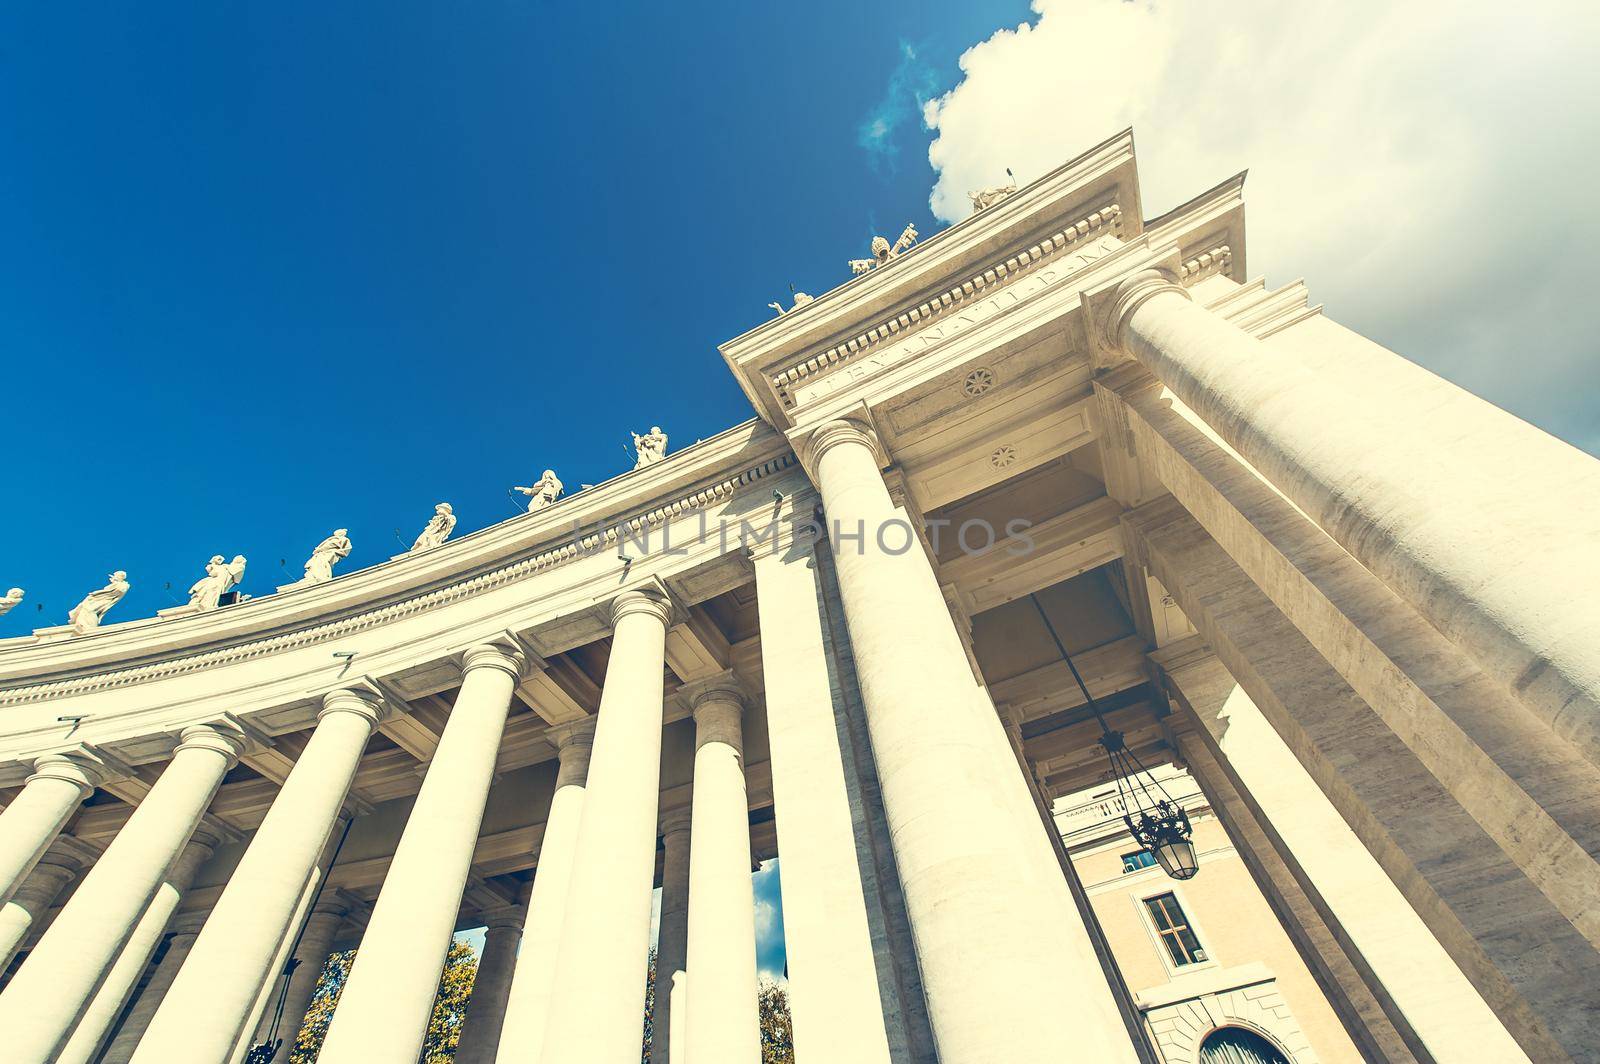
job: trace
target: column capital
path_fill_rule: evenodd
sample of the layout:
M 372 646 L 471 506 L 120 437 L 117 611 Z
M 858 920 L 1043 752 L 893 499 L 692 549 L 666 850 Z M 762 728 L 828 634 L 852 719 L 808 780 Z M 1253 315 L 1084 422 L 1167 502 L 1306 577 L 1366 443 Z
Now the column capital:
M 610 617 L 612 628 L 616 627 L 624 617 L 639 614 L 654 616 L 665 626 L 670 625 L 676 612 L 674 604 L 663 588 L 658 586 L 624 590 L 610 601 Z
M 662 810 L 659 819 L 660 833 L 664 841 L 670 836 L 688 833 L 691 829 L 692 817 L 692 807 L 688 804 Z
M 715 742 L 723 742 L 742 754 L 742 718 L 747 699 L 737 679 L 729 671 L 688 685 L 683 693 L 691 708 L 691 714 L 696 724 L 696 748 Z
M 557 790 L 569 785 L 585 785 L 594 741 L 597 718 L 592 716 L 587 718 L 552 728 L 547 732 L 547 739 L 556 747 L 558 754 Z
M 48 753 L 35 759 L 33 765 L 34 772 L 25 779 L 25 785 L 37 779 L 57 779 L 77 785 L 85 798 L 97 787 L 126 773 L 111 765 L 105 758 L 81 749 Z
M 1149 299 L 1164 292 L 1173 292 L 1188 300 L 1192 298 L 1171 269 L 1155 266 L 1149 266 L 1133 273 L 1119 282 L 1111 292 L 1105 305 L 1104 326 L 1104 341 L 1113 349 L 1123 349 L 1125 327 L 1132 314 Z
M 322 706 L 317 715 L 318 720 L 332 713 L 352 713 L 368 721 L 369 726 L 375 727 L 383 717 L 384 705 L 380 697 L 369 691 L 356 688 L 341 688 L 325 693 L 322 697 Z
M 462 666 L 465 673 L 481 668 L 499 669 L 509 674 L 515 679 L 520 679 L 527 666 L 527 658 L 520 648 L 499 641 L 478 644 L 467 649 L 462 653 Z
M 679 689 L 679 695 L 689 706 L 692 713 L 697 713 L 706 703 L 733 703 L 742 709 L 748 700 L 742 685 L 731 669 L 684 684 Z
M 248 738 L 244 731 L 232 722 L 225 720 L 219 720 L 214 722 L 187 726 L 180 733 L 180 741 L 174 751 L 174 756 L 187 750 L 196 749 L 209 750 L 223 755 L 231 765 L 236 762 L 248 743 Z
M 817 465 L 823 455 L 838 446 L 853 445 L 866 448 L 880 470 L 891 463 L 872 420 L 870 412 L 864 405 L 860 410 L 852 411 L 845 416 L 822 423 L 803 435 L 790 437 L 803 466 L 815 482 Z

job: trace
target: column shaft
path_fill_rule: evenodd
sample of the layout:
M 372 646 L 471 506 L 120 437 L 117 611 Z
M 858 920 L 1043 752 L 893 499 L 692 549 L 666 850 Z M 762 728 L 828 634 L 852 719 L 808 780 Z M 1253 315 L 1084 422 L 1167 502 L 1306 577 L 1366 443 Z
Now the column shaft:
M 199 1059 L 221 1059 L 236 1045 L 265 982 L 277 973 L 270 968 L 285 939 L 294 933 L 293 918 L 310 874 L 324 848 L 347 794 L 378 713 L 371 699 L 348 690 L 327 695 L 317 726 L 230 879 L 133 1059 L 141 1064 L 171 1060 L 185 1052 Z
M 860 426 L 834 421 L 817 430 L 806 449 L 825 505 L 846 620 L 936 1042 L 941 1058 L 965 1061 L 1045 1060 L 1060 1052 L 1061 1031 L 1068 1028 L 1086 1060 L 1132 1062 L 1137 1058 L 1120 1025 L 1103 1022 L 1116 1007 L 1099 964 L 1067 962 L 1073 970 L 1063 975 L 1063 958 L 1076 958 L 1085 935 L 1079 919 L 1040 875 L 1049 839 L 1020 825 L 1015 786 L 999 776 L 1002 733 L 992 711 L 980 708 L 970 667 L 925 553 L 887 495 L 871 438 Z M 1075 991 L 1065 997 L 1057 991 L 1064 977 Z
M 4 972 L 30 933 L 70 883 L 80 874 L 81 866 L 77 860 L 64 855 L 57 861 L 49 853 L 37 865 L 6 903 L 0 907 L 0 972 Z
M 594 721 L 590 719 L 555 731 L 559 760 L 557 779 L 540 846 L 524 931 L 501 1031 L 498 1057 L 502 1064 L 536 1064 L 541 1057 L 557 969 L 557 959 L 583 811 L 589 762 L 594 738 Z
M 651 1064 L 669 1064 L 671 1056 L 674 1002 L 664 989 L 669 988 L 674 974 L 686 970 L 688 951 L 688 920 L 690 885 L 690 860 L 691 814 L 687 808 L 670 810 L 662 816 L 663 862 L 661 907 L 658 928 L 655 1011 L 653 1028 Z M 685 1017 L 678 1016 L 681 1025 Z
M 35 772 L 27 779 L 21 792 L 0 815 L 0 903 L 8 900 L 21 885 L 83 800 L 92 793 L 100 778 L 83 758 L 56 754 L 43 756 L 35 762 Z
M 89 1064 L 112 1031 L 166 933 L 167 927 L 199 869 L 211 856 L 219 839 L 201 828 L 190 841 L 169 870 L 67 1041 L 52 1064 Z
M 698 685 L 687 695 L 692 701 L 697 743 L 693 782 L 687 970 L 694 973 L 695 992 L 688 1006 L 688 1052 L 690 1060 L 757 1061 L 760 1057 L 755 931 L 747 799 L 742 756 L 742 697 L 729 676 Z
M 183 964 L 203 922 L 204 913 L 181 915 L 174 920 L 174 931 L 168 937 L 166 951 L 100 1060 L 100 1064 L 128 1064 L 150 1021 Z
M 1437 755 L 1447 734 L 1413 748 L 1353 689 L 1196 521 L 1171 498 L 1143 505 L 1126 518 L 1125 535 L 1352 830 L 1530 1057 L 1542 1061 L 1585 1059 L 1598 1034 L 1586 987 L 1600 982 L 1600 955 L 1489 832 L 1489 824 L 1465 808 L 1454 790 L 1468 783 L 1459 764 L 1441 778 L 1422 758 Z
M 292 976 L 285 999 L 282 1023 L 275 1034 L 285 1042 L 280 1059 L 286 1059 L 291 1052 L 310 1006 L 323 968 L 332 951 L 334 942 L 348 915 L 349 906 L 336 896 L 318 902 L 307 919 L 305 930 L 295 954 L 300 962 Z M 254 1041 L 259 1042 L 268 1039 L 271 1016 L 264 1016 L 258 1025 Z
M 639 1060 L 648 959 L 663 715 L 667 604 L 638 591 L 621 595 L 613 605 L 614 637 L 597 719 L 595 739 L 542 1059 L 551 1063 L 630 1064 Z
M 218 724 L 187 728 L 171 762 L 77 890 L 0 998 L 0 1030 L 6 1031 L 12 1060 L 20 1064 L 41 1064 L 53 1058 L 80 1016 L 200 820 L 222 780 L 243 747 L 243 734 Z
M 421 1048 L 470 867 L 508 711 L 523 661 L 520 655 L 499 647 L 479 646 L 467 652 L 464 681 L 396 851 L 319 1058 L 325 1064 L 413 1064 Z
M 484 945 L 463 1028 L 454 1059 L 455 1064 L 494 1064 L 503 1031 L 510 989 L 523 930 L 524 910 L 519 907 L 515 912 L 491 921 L 487 926 Z
M 1118 338 L 1135 357 L 1336 541 L 1563 734 L 1600 759 L 1600 599 L 1572 593 L 1574 576 L 1593 572 L 1594 545 L 1600 538 L 1600 462 L 1379 347 L 1331 336 L 1328 322 L 1297 331 L 1270 347 L 1190 300 L 1182 290 L 1146 273 L 1125 282 Z
M 779 847 L 789 991 L 796 1056 L 886 1064 L 890 1057 L 839 737 L 834 716 L 834 696 L 826 654 L 814 558 L 809 544 L 800 540 L 775 553 L 757 552 L 755 568 L 773 793 Z
M 1355 1035 L 1366 1056 L 1388 1060 L 1454 1060 L 1461 1059 L 1526 1060 L 1524 1054 L 1253 703 L 1213 653 L 1177 646 L 1173 658 L 1159 653 L 1164 676 L 1194 730 L 1179 731 L 1180 746 L 1192 774 L 1201 783 L 1258 880 L 1267 878 L 1263 891 L 1277 908 L 1291 910 L 1291 938 L 1310 938 L 1308 967 L 1329 969 L 1324 979 L 1338 984 L 1329 998 L 1349 1002 L 1367 1033 Z M 1378 1007 L 1393 1016 L 1372 1015 Z

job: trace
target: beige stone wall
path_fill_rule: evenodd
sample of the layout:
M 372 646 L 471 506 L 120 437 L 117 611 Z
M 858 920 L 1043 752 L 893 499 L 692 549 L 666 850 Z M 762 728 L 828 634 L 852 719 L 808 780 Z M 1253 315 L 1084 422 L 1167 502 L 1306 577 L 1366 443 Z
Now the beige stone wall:
M 1216 819 L 1203 815 L 1195 819 L 1195 843 L 1201 858 L 1200 874 L 1182 884 L 1169 879 L 1156 867 L 1123 874 L 1121 856 L 1137 848 L 1127 835 L 1074 852 L 1073 857 L 1127 984 L 1139 1001 L 1168 1064 L 1195 1059 L 1190 1051 L 1211 1029 L 1231 1021 L 1259 1027 L 1291 1052 L 1297 1064 L 1358 1064 L 1362 1059 Z M 1204 962 L 1173 968 L 1146 915 L 1142 899 L 1169 891 L 1175 892 L 1208 957 Z

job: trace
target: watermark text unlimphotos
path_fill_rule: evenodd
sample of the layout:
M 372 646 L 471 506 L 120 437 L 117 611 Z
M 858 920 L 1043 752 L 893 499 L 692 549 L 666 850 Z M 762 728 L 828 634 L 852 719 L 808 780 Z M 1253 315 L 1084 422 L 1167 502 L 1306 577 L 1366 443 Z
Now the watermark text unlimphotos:
M 809 544 L 825 539 L 834 554 L 878 552 L 890 555 L 903 555 L 919 544 L 917 532 L 910 521 L 898 516 L 879 523 L 845 522 L 820 517 L 777 517 L 767 520 L 710 520 L 703 512 L 689 529 L 667 523 L 656 528 L 597 524 L 587 528 L 574 521 L 569 542 L 580 557 L 611 551 L 636 552 L 638 556 L 687 556 L 696 548 L 716 541 L 719 552 L 738 550 L 777 555 L 796 542 Z M 923 531 L 933 552 L 943 558 L 945 545 L 953 541 L 961 555 L 979 556 L 999 549 L 1011 556 L 1026 556 L 1036 548 L 1029 531 L 1034 522 L 1016 517 L 999 526 L 981 517 L 956 522 L 946 518 L 927 518 Z

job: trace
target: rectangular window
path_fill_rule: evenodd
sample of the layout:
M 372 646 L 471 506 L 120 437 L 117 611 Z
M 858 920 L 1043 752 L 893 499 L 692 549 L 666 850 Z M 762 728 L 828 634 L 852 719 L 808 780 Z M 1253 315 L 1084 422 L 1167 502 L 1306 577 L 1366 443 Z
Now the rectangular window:
M 1175 895 L 1169 892 L 1149 898 L 1144 901 L 1159 935 L 1176 967 L 1204 961 L 1207 959 Z
M 1157 863 L 1154 855 L 1147 850 L 1141 849 L 1136 851 L 1122 855 L 1122 870 L 1124 874 L 1130 873 L 1153 866 Z

